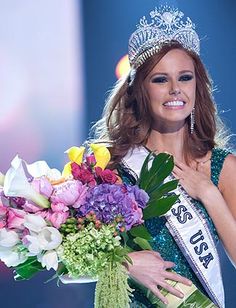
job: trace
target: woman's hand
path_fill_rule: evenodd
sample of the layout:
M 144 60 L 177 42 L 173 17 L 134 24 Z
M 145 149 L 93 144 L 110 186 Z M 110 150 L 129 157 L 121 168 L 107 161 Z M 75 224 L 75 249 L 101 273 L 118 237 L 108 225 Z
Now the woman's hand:
M 149 289 L 165 304 L 169 304 L 166 298 L 157 287 L 162 287 L 174 295 L 182 299 L 184 295 L 178 290 L 167 283 L 166 280 L 167 279 L 183 283 L 184 284 L 189 286 L 193 283 L 189 280 L 176 273 L 167 271 L 169 269 L 175 266 L 174 262 L 164 261 L 158 252 L 145 250 L 143 251 L 133 252 L 129 253 L 129 256 L 132 260 L 133 264 L 127 264 L 128 271 L 130 276 Z
M 179 182 L 190 196 L 195 199 L 199 200 L 203 202 L 205 196 L 206 198 L 205 193 L 212 194 L 216 193 L 217 187 L 213 184 L 208 176 L 202 172 L 201 173 L 201 165 L 198 166 L 200 167 L 198 170 L 194 170 L 185 164 L 175 159 L 175 166 L 173 170 L 173 173 L 176 178 L 179 179 Z

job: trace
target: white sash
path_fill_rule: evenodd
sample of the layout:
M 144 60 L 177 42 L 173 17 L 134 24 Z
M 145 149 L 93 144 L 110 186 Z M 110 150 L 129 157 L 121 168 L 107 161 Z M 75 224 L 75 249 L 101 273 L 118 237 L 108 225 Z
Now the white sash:
M 223 308 L 224 306 L 224 292 L 219 259 L 215 244 L 209 228 L 208 223 L 201 213 L 200 210 L 195 207 L 193 199 L 189 197 L 185 190 L 179 185 L 174 192 L 180 195 L 179 199 L 165 215 L 167 220 L 166 225 L 188 262 L 202 284 L 209 296 L 216 305 Z M 148 154 L 148 151 L 143 147 L 139 147 L 129 151 L 122 161 L 125 166 L 130 170 L 136 178 L 138 178 L 144 161 Z M 172 180 L 174 176 L 169 176 L 166 181 Z

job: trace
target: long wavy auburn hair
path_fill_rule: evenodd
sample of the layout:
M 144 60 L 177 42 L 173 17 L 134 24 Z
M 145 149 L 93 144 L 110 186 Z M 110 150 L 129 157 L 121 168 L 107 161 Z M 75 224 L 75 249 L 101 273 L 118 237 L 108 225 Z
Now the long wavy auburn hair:
M 192 59 L 194 64 L 196 79 L 195 123 L 193 135 L 190 132 L 190 116 L 186 120 L 184 142 L 184 157 L 188 165 L 193 160 L 205 156 L 209 150 L 216 146 L 225 147 L 229 138 L 228 133 L 217 114 L 216 106 L 214 103 L 212 93 L 213 89 L 212 82 L 200 58 L 195 53 L 185 49 L 178 42 L 171 42 L 173 43 L 164 45 L 158 53 L 148 59 L 137 71 L 132 86 L 129 85 L 130 81 L 130 75 L 124 77 L 117 82 L 107 98 L 102 117 L 91 129 L 93 136 L 93 142 L 103 142 L 107 143 L 112 154 L 112 165 L 115 169 L 117 163 L 127 154 L 128 150 L 136 146 L 145 145 L 152 129 L 152 111 L 150 105 L 150 100 L 144 85 L 144 80 L 160 60 L 172 49 L 180 49 L 185 51 Z

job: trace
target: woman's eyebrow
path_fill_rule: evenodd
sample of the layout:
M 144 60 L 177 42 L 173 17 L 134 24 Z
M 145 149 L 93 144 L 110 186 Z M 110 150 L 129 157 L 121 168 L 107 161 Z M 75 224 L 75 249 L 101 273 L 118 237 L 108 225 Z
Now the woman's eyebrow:
M 157 75 L 165 76 L 169 76 L 169 74 L 165 72 L 161 72 L 157 71 L 158 72 L 155 72 L 149 77 L 152 78 Z M 193 74 L 195 73 L 191 70 L 182 70 L 178 72 L 178 74 L 189 73 Z
M 195 73 L 191 70 L 183 70 L 179 72 L 179 74 L 188 73 L 193 73 L 191 74 Z
M 149 77 L 151 78 L 157 75 L 163 75 L 161 76 L 165 75 L 163 76 L 168 76 L 168 73 L 160 72 L 156 72 L 154 73 Z

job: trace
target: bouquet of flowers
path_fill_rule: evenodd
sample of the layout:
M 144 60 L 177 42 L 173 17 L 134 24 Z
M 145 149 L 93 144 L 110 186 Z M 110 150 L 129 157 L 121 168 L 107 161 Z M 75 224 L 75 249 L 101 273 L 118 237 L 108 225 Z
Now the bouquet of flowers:
M 128 275 L 124 264 L 131 261 L 127 254 L 132 250 L 151 249 L 149 241 L 151 237 L 144 225 L 144 220 L 165 214 L 179 197 L 170 192 L 177 186 L 177 181 L 163 182 L 173 169 L 173 157 L 164 153 L 160 154 L 153 159 L 150 167 L 151 153 L 146 159 L 143 166 L 139 182 L 135 185 L 125 185 L 115 172 L 106 168 L 110 160 L 110 152 L 104 145 L 90 144 L 92 153 L 86 155 L 84 147 L 72 147 L 67 152 L 70 161 L 66 165 L 62 173 L 55 169 L 50 169 L 46 162 L 39 161 L 32 164 L 28 164 L 17 156 L 13 160 L 10 167 L 5 176 L 0 173 L 0 259 L 9 267 L 14 269 L 16 280 L 29 279 L 39 271 L 55 269 L 55 276 L 63 280 L 65 276 L 71 279 L 82 279 L 88 277 L 98 281 L 96 286 L 95 301 L 95 307 L 116 307 L 120 308 L 129 307 L 132 290 L 128 283 Z M 159 302 L 147 292 L 147 296 L 155 304 Z

